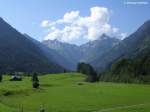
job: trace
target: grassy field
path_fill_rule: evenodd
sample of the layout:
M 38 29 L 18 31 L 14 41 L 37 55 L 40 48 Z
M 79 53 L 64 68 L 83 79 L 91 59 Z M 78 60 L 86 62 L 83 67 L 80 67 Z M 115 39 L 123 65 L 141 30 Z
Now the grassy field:
M 150 85 L 127 84 L 113 83 L 106 83 L 102 82 L 94 83 L 88 83 L 84 82 L 84 76 L 80 74 L 74 73 L 68 73 L 64 74 L 57 74 L 41 76 L 39 78 L 41 85 L 39 89 L 32 89 L 31 81 L 31 77 L 23 77 L 23 81 L 17 82 L 9 82 L 10 77 L 6 76 L 5 75 L 4 80 L 0 85 L 0 112 L 22 112 L 20 108 L 23 108 L 24 112 L 38 112 L 41 105 L 46 109 L 46 112 L 150 112 Z

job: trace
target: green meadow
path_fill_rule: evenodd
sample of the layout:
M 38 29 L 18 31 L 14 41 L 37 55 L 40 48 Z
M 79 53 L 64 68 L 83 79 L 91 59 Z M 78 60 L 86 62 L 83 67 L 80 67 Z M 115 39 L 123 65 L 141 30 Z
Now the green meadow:
M 40 84 L 40 89 L 33 89 L 32 86 L 31 77 L 23 77 L 23 81 L 9 81 L 10 76 L 4 76 L 3 80 L 0 84 L 0 112 L 39 112 L 41 105 L 45 110 L 47 112 L 150 112 L 150 85 L 136 84 L 132 84 L 114 83 L 104 82 L 90 83 L 84 82 L 85 76 L 81 74 L 75 73 L 67 73 L 63 74 L 53 74 L 49 75 L 39 76 Z

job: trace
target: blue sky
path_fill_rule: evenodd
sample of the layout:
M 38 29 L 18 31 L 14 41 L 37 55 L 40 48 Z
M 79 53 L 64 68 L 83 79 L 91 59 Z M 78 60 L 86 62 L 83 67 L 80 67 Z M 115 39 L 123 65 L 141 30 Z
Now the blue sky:
M 38 40 L 42 40 L 48 35 L 50 26 L 46 28 L 41 27 L 41 22 L 45 20 L 49 20 L 51 22 L 55 22 L 60 19 L 63 19 L 63 16 L 67 13 L 71 12 L 72 11 L 79 11 L 79 16 L 83 17 L 87 17 L 90 16 L 90 9 L 94 7 L 103 7 L 109 10 L 109 17 L 108 15 L 109 21 L 106 23 L 108 24 L 112 27 L 119 29 L 119 32 L 129 34 L 135 31 L 139 26 L 143 24 L 143 22 L 149 19 L 150 19 L 150 5 L 149 0 L 133 0 L 136 1 L 145 1 L 149 4 L 125 4 L 127 0 L 2 0 L 0 2 L 0 16 L 3 18 L 10 24 L 18 30 L 23 33 L 26 33 Z M 89 39 L 82 38 L 78 38 L 71 41 L 71 43 L 80 44 L 81 44 L 89 40 Z M 66 22 L 65 24 L 61 24 L 58 28 L 59 28 L 66 25 Z M 79 36 L 82 36 L 86 34 L 83 34 Z

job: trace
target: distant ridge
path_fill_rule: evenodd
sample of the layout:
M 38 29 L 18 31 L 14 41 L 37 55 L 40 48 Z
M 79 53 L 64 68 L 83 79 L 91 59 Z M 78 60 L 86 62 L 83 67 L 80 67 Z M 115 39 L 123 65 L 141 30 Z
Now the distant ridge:
M 86 43 L 80 46 L 70 44 L 58 41 L 57 39 L 53 40 L 44 40 L 43 43 L 45 45 L 51 49 L 52 49 L 62 56 L 62 57 L 66 57 L 64 58 L 70 62 L 69 64 L 70 68 L 70 69 L 75 70 L 76 68 L 77 63 L 80 62 L 86 62 L 88 63 L 97 57 L 98 57 L 104 53 L 109 50 L 115 45 L 118 43 L 119 43 L 120 40 L 115 38 L 110 37 L 105 34 L 103 34 L 99 39 L 92 41 Z

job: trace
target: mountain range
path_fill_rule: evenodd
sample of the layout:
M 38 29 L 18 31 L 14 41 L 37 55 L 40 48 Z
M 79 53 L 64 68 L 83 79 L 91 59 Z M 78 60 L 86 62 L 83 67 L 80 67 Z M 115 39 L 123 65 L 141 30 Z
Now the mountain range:
M 117 61 L 118 60 L 124 58 L 140 58 L 150 53 L 150 20 L 145 22 L 144 24 L 133 33 L 127 37 L 123 40 L 120 40 L 114 37 L 111 37 L 105 34 L 104 34 L 96 40 L 92 41 L 90 41 L 84 44 L 79 46 L 67 43 L 61 42 L 57 40 L 45 40 L 42 42 L 40 42 L 34 39 L 27 34 L 22 34 L 14 28 L 11 26 L 1 18 L 0 19 L 0 71 L 5 72 L 21 71 L 26 72 L 35 72 L 33 71 L 44 73 L 49 73 L 64 72 L 65 70 L 72 71 L 76 70 L 76 67 L 77 63 L 81 62 L 85 62 L 90 64 L 97 70 L 95 71 L 101 72 L 111 67 L 111 65 Z
M 147 21 L 139 28 L 133 33 L 124 39 L 125 40 L 120 40 L 114 37 L 110 37 L 104 34 L 99 38 L 97 40 L 91 41 L 80 46 L 73 45 L 60 42 L 57 40 L 48 40 L 42 42 L 50 48 L 55 50 L 61 55 L 73 61 L 75 65 L 76 64 L 81 61 L 84 62 L 89 63 L 99 72 L 101 72 L 108 68 L 110 68 L 113 63 L 122 58 L 136 58 L 147 55 L 150 51 L 150 20 L 148 21 Z
M 46 40 L 42 42 L 44 44 L 49 47 L 49 48 L 54 50 L 60 54 L 62 56 L 69 60 L 69 62 L 71 62 L 73 66 L 74 67 L 69 69 L 75 70 L 76 68 L 77 63 L 80 62 L 84 62 L 88 63 L 95 59 L 95 58 L 100 56 L 104 53 L 108 51 L 114 46 L 120 42 L 120 40 L 115 38 L 110 37 L 104 34 L 98 39 L 93 41 L 91 41 L 86 43 L 80 46 L 70 44 L 62 42 L 59 41 L 55 39 L 56 40 Z

